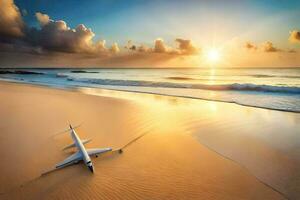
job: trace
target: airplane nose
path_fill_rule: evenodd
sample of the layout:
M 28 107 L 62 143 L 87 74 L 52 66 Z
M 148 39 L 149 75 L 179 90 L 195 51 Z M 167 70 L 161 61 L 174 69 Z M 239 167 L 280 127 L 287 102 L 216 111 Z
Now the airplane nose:
M 94 172 L 94 170 L 92 165 L 88 166 L 88 167 L 93 174 Z

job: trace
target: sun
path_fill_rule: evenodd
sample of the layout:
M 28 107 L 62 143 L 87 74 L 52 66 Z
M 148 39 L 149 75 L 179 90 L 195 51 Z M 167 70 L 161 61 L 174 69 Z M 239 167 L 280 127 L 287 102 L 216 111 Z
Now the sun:
M 210 49 L 209 49 L 207 53 L 207 61 L 210 63 L 217 63 L 220 59 L 220 55 L 221 57 L 219 50 L 214 48 Z

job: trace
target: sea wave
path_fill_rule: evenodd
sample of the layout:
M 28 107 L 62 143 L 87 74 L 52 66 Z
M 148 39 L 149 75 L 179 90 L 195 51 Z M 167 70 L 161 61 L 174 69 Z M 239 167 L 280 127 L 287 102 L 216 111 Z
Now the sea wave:
M 224 85 L 212 85 L 196 84 L 161 82 L 142 81 L 136 80 L 125 80 L 103 79 L 96 79 L 72 77 L 64 74 L 56 75 L 58 74 L 47 74 L 49 75 L 37 76 L 17 76 L 1 77 L 0 80 L 25 83 L 41 85 L 65 89 L 74 88 L 105 89 L 154 94 L 188 98 L 234 103 L 240 105 L 276 110 L 300 113 L 300 87 L 292 87 L 248 84 L 241 84 L 237 83 Z M 220 91 L 217 95 L 211 95 L 211 90 Z M 46 79 L 41 77 L 46 76 Z
M 38 72 L 23 70 L 0 70 L 0 74 L 11 74 L 26 75 L 44 75 L 44 73 L 42 72 Z
M 258 74 L 253 74 L 241 75 L 240 73 L 239 77 L 246 77 L 263 78 L 283 78 L 292 79 L 296 79 L 300 78 L 300 76 L 294 75 L 274 75 Z M 166 77 L 166 79 L 177 80 L 206 80 L 208 79 L 194 78 L 188 77 L 188 75 L 184 76 L 174 76 Z M 218 77 L 225 77 L 229 75 L 221 74 L 216 74 L 213 76 Z
M 184 76 L 174 76 L 170 77 L 166 77 L 166 79 L 175 80 L 200 80 L 202 79 L 197 79 Z
M 253 75 L 249 75 L 256 78 L 289 78 L 296 79 L 300 78 L 300 76 L 285 75 L 271 75 L 259 74 L 255 74 Z
M 225 91 L 240 91 L 265 92 L 280 93 L 291 94 L 300 94 L 300 87 L 277 86 L 267 85 L 258 85 L 250 83 L 241 84 L 241 83 L 226 84 L 220 85 L 198 84 L 179 83 L 163 82 L 144 81 L 136 80 L 127 80 L 105 79 L 98 79 L 80 78 L 68 77 L 67 80 L 69 81 L 73 81 L 81 83 L 86 83 L 103 85 L 120 86 L 130 86 L 151 87 L 174 88 L 179 88 L 200 89 L 204 90 Z

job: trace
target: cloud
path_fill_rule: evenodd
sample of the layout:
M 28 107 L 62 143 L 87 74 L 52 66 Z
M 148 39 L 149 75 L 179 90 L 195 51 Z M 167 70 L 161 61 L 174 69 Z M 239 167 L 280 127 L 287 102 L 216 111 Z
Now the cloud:
M 145 45 L 142 45 L 140 46 L 136 49 L 140 52 L 151 52 L 152 51 L 151 48 L 150 48 Z
M 26 53 L 30 52 L 35 53 L 44 53 L 46 54 L 52 52 L 81 53 L 99 55 L 99 54 L 104 55 L 113 53 L 117 53 L 120 51 L 118 44 L 114 43 L 110 49 L 105 48 L 105 40 L 102 40 L 94 42 L 93 39 L 95 35 L 91 29 L 80 23 L 75 29 L 70 28 L 65 21 L 61 20 L 56 21 L 51 19 L 47 14 L 39 12 L 35 14 L 36 18 L 39 23 L 40 27 L 27 27 L 25 23 L 23 22 L 21 14 L 18 8 L 14 3 L 13 0 L 0 0 L 0 43 L 8 43 L 9 45 L 0 44 L 0 51 L 14 51 L 23 52 L 26 48 Z
M 120 63 L 133 65 L 144 64 L 149 66 L 153 64 L 153 66 L 172 61 L 175 66 L 177 61 L 183 61 L 182 57 L 199 53 L 199 49 L 193 44 L 191 40 L 187 39 L 178 38 L 174 40 L 174 44 L 167 45 L 162 38 L 154 40 L 153 45 L 149 46 L 142 44 L 133 44 L 130 39 L 124 49 L 120 49 L 119 44 L 113 42 L 110 48 L 106 47 L 106 40 L 94 41 L 95 33 L 83 24 L 79 24 L 76 28 L 69 27 L 67 23 L 63 20 L 53 20 L 49 15 L 40 12 L 36 12 L 35 17 L 40 26 L 36 27 L 30 27 L 25 24 L 22 18 L 22 15 L 18 7 L 14 4 L 13 0 L 0 0 L 0 60 L 0 65 L 11 62 L 14 66 L 30 65 L 30 63 L 43 66 L 56 65 L 61 67 L 60 61 L 67 65 L 69 64 L 81 66 L 88 63 L 94 66 L 103 64 L 110 65 L 114 64 L 120 66 Z M 27 11 L 23 10 L 23 16 L 28 15 Z
M 71 29 L 66 23 L 65 21 L 61 20 L 55 21 L 50 19 L 48 15 L 40 13 L 36 13 L 36 17 L 40 24 L 40 29 L 34 28 L 30 29 L 30 31 L 26 34 L 28 35 L 27 40 L 35 46 L 39 46 L 47 50 L 54 51 L 74 53 L 86 52 L 90 52 L 94 51 L 94 45 L 92 41 L 94 34 L 91 29 L 87 28 L 82 24 L 79 24 L 75 29 Z
M 48 15 L 43 13 L 37 12 L 36 17 L 40 25 L 40 28 L 31 28 L 27 33 L 26 41 L 34 46 L 38 46 L 45 50 L 59 52 L 77 53 L 100 54 L 98 53 L 107 54 L 110 52 L 114 53 L 118 53 L 120 50 L 118 44 L 114 43 L 109 51 L 105 46 L 105 40 L 93 42 L 93 39 L 95 35 L 93 31 L 89 28 L 87 28 L 84 24 L 80 24 L 74 29 L 70 28 L 65 21 L 61 20 L 55 21 L 51 19 Z
M 50 18 L 47 14 L 43 14 L 39 12 L 38 11 L 35 15 L 37 19 L 41 26 L 43 26 L 49 23 L 50 22 Z
M 130 50 L 134 50 L 133 51 L 137 49 L 138 48 L 134 45 L 133 44 L 130 48 Z
M 127 43 L 124 48 L 131 51 L 141 53 L 152 53 L 154 52 L 153 48 L 149 47 L 148 46 L 143 44 L 139 45 L 133 44 L 133 42 L 134 41 L 131 40 L 127 41 Z M 165 46 L 165 45 L 162 40 L 162 44 L 156 44 L 158 45 L 157 48 L 160 48 L 159 45 L 161 45 Z M 161 43 L 156 41 L 158 40 L 156 40 L 154 41 L 154 45 L 155 47 L 155 43 Z M 157 53 L 159 53 L 159 50 L 157 49 Z M 161 53 L 165 52 L 164 49 Z M 157 39 L 160 40 L 162 39 Z M 164 46 L 163 48 L 165 48 Z
M 14 3 L 13 0 L 0 0 L 0 36 L 3 37 L 9 37 L 7 38 L 14 37 L 18 37 L 23 36 L 23 33 L 24 23 L 22 19 L 21 14 L 18 8 Z
M 293 49 L 291 49 L 286 52 L 290 53 L 297 53 L 297 51 Z
M 199 53 L 199 49 L 193 45 L 192 41 L 187 39 L 176 38 L 175 41 L 178 45 L 178 48 L 172 48 L 167 46 L 162 39 L 157 39 L 155 40 L 153 52 L 158 53 L 166 53 L 178 55 L 190 55 L 197 54 Z
M 268 42 L 265 42 L 258 46 L 255 44 L 251 42 L 246 42 L 244 47 L 249 50 L 258 51 L 258 50 L 264 52 L 268 53 L 277 52 L 284 52 L 284 51 L 274 46 L 275 45 L 271 42 L 267 41 Z
M 154 45 L 153 47 L 149 47 L 145 45 L 142 45 L 138 46 L 132 43 L 132 40 L 129 40 L 124 48 L 129 50 L 134 51 L 145 53 L 145 52 L 150 53 L 173 54 L 171 55 L 189 55 L 198 54 L 199 52 L 199 48 L 198 48 L 193 44 L 191 40 L 185 39 L 181 39 L 179 38 L 175 39 L 175 43 L 176 42 L 178 46 L 177 48 L 173 48 L 169 46 L 166 45 L 163 40 L 159 38 L 154 41 Z
M 106 51 L 107 49 L 105 45 L 106 45 L 106 41 L 105 40 L 101 40 L 97 42 L 96 41 L 95 48 L 98 49 L 100 51 Z
M 185 54 L 189 55 L 196 54 L 199 52 L 198 48 L 194 46 L 191 40 L 189 40 L 177 38 L 175 41 L 179 44 L 179 48 L 178 46 L 179 52 L 181 54 Z
M 254 44 L 250 42 L 246 42 L 245 47 L 246 49 L 251 50 L 257 50 L 257 46 Z
M 268 42 L 266 42 L 262 44 L 262 48 L 264 52 L 274 52 L 283 51 L 275 47 L 274 46 L 272 42 L 266 41 Z
M 117 53 L 121 51 L 120 50 L 117 43 L 114 43 L 111 48 L 111 52 L 113 53 Z
M 294 30 L 290 32 L 289 41 L 293 43 L 300 43 L 300 31 L 296 30 Z
M 137 46 L 133 44 L 132 45 L 132 40 L 128 40 L 126 46 L 123 48 L 134 51 L 137 50 Z
M 163 53 L 167 52 L 168 47 L 167 47 L 162 39 L 156 39 L 154 45 L 154 49 L 152 50 L 156 53 Z

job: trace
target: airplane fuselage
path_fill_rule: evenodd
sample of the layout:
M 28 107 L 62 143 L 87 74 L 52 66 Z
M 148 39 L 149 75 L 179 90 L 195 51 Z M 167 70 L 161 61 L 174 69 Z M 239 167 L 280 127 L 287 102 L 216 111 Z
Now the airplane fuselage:
M 75 144 L 78 149 L 78 150 L 82 155 L 83 161 L 88 168 L 89 168 L 92 173 L 94 172 L 94 169 L 91 159 L 86 150 L 80 139 L 73 128 L 71 127 L 73 126 L 70 126 L 71 132 L 71 136 L 73 139 Z

